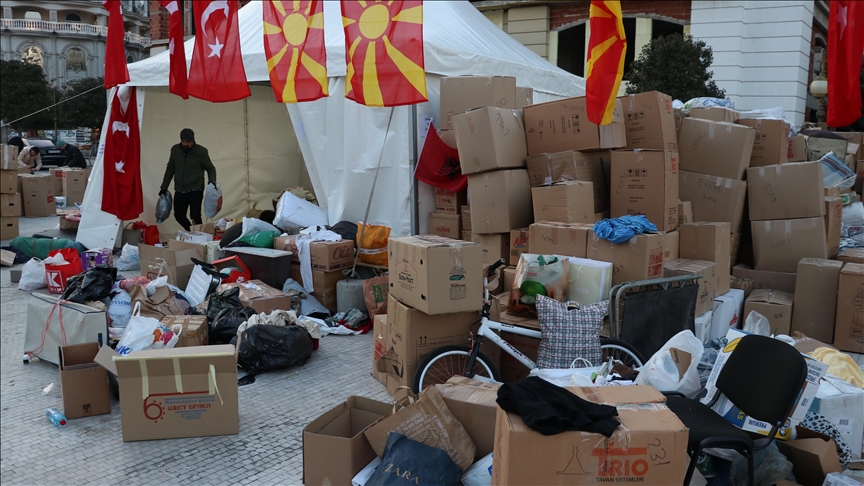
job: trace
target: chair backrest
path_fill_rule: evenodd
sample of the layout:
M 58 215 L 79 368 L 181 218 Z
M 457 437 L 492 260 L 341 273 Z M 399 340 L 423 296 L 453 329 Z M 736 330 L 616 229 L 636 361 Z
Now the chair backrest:
M 723 367 L 717 380 L 717 387 L 729 400 L 750 417 L 773 424 L 782 423 L 790 414 L 805 381 L 807 368 L 805 360 L 798 350 L 786 343 L 772 338 L 756 335 L 749 335 L 740 339 Z

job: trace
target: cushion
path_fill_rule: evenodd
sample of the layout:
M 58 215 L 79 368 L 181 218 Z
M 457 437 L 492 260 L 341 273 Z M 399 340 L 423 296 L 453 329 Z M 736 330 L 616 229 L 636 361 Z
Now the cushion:
M 570 368 L 575 358 L 584 358 L 594 366 L 600 366 L 602 359 L 602 354 L 599 337 L 604 318 L 608 312 L 608 300 L 574 309 L 568 311 L 568 304 L 538 294 L 536 303 L 542 336 L 538 352 L 538 367 L 543 368 L 559 369 Z M 575 367 L 581 367 L 585 364 L 577 363 Z

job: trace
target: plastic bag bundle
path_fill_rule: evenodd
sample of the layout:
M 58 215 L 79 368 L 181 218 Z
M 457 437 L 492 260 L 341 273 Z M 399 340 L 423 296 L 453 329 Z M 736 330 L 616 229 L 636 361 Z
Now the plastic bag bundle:
M 134 246 L 127 243 L 123 247 L 120 256 L 115 263 L 118 270 L 125 271 L 137 270 L 140 269 L 140 258 L 137 246 Z
M 257 313 L 251 307 L 227 307 L 218 313 L 209 328 L 209 336 L 210 344 L 229 344 L 232 339 L 236 337 L 239 327 L 251 317 Z
M 361 240 L 358 245 L 359 260 L 369 264 L 387 266 L 388 264 L 388 256 L 387 251 L 391 229 L 387 226 L 358 223 L 358 235 Z
M 261 372 L 283 368 L 297 364 L 303 364 L 311 357 L 313 349 L 312 339 L 308 331 L 303 327 L 294 325 L 289 326 L 259 325 L 248 328 L 242 335 L 238 344 L 236 335 L 231 344 L 239 345 L 238 360 L 238 365 L 244 369 L 248 375 L 253 376 Z
M 676 391 L 684 394 L 689 398 L 695 398 L 701 390 L 698 368 L 704 349 L 702 342 L 688 329 L 675 335 L 658 351 L 646 362 L 635 381 L 636 385 L 649 385 L 661 391 Z M 690 354 L 690 364 L 682 374 L 679 370 L 676 357 L 680 356 L 682 352 Z
M 173 199 L 171 193 L 166 191 L 160 195 L 156 205 L 155 214 L 157 224 L 160 224 L 166 220 L 167 220 L 170 215 L 171 210 L 173 206 Z
M 127 326 L 116 348 L 117 353 L 123 357 L 131 352 L 149 349 L 164 349 L 173 348 L 179 340 L 179 336 L 183 326 L 179 324 L 169 328 L 156 319 L 140 316 L 140 303 L 136 303 L 135 308 Z
M 32 258 L 28 261 L 27 261 L 22 269 L 22 273 L 19 281 L 18 288 L 20 290 L 29 291 L 47 287 L 47 283 L 45 265 L 43 261 L 37 258 Z
M 77 303 L 82 304 L 88 301 L 99 301 L 109 296 L 116 280 L 117 270 L 115 267 L 99 266 L 90 269 L 67 280 L 66 288 L 61 297 L 64 300 L 68 300 Z
M 221 184 L 218 182 L 208 184 L 205 191 L 203 207 L 204 205 L 204 211 L 206 218 L 211 219 L 215 217 L 221 210 L 223 200 L 222 197 L 222 193 Z
M 282 194 L 276 207 L 276 215 L 274 219 L 274 225 L 281 228 L 298 227 L 304 228 L 311 226 L 328 224 L 328 216 L 326 210 L 287 191 Z
M 111 319 L 112 323 L 112 327 L 119 328 L 125 328 L 128 324 L 132 312 L 131 305 L 131 297 L 129 293 L 122 289 L 116 288 L 113 294 L 108 310 L 108 315 Z
M 699 107 L 723 107 L 731 109 L 734 109 L 734 103 L 732 100 L 709 97 L 699 97 L 691 99 L 684 103 L 684 109 L 688 110 Z

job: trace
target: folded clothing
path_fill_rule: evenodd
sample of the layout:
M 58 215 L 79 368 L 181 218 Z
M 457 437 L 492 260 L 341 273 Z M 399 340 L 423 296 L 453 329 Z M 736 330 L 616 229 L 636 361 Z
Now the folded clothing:
M 651 223 L 645 215 L 631 216 L 628 215 L 617 218 L 607 219 L 597 222 L 594 226 L 593 231 L 598 237 L 609 241 L 616 244 L 624 243 L 636 235 L 646 232 L 657 232 L 657 228 L 655 224 Z

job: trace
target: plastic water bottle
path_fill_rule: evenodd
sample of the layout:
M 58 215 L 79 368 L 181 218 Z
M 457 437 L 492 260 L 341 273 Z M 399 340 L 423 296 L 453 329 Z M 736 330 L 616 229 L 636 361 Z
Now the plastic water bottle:
M 46 413 L 46 417 L 48 417 L 54 425 L 59 426 L 65 426 L 67 422 L 65 417 L 63 413 L 52 407 L 52 408 L 47 409 Z

